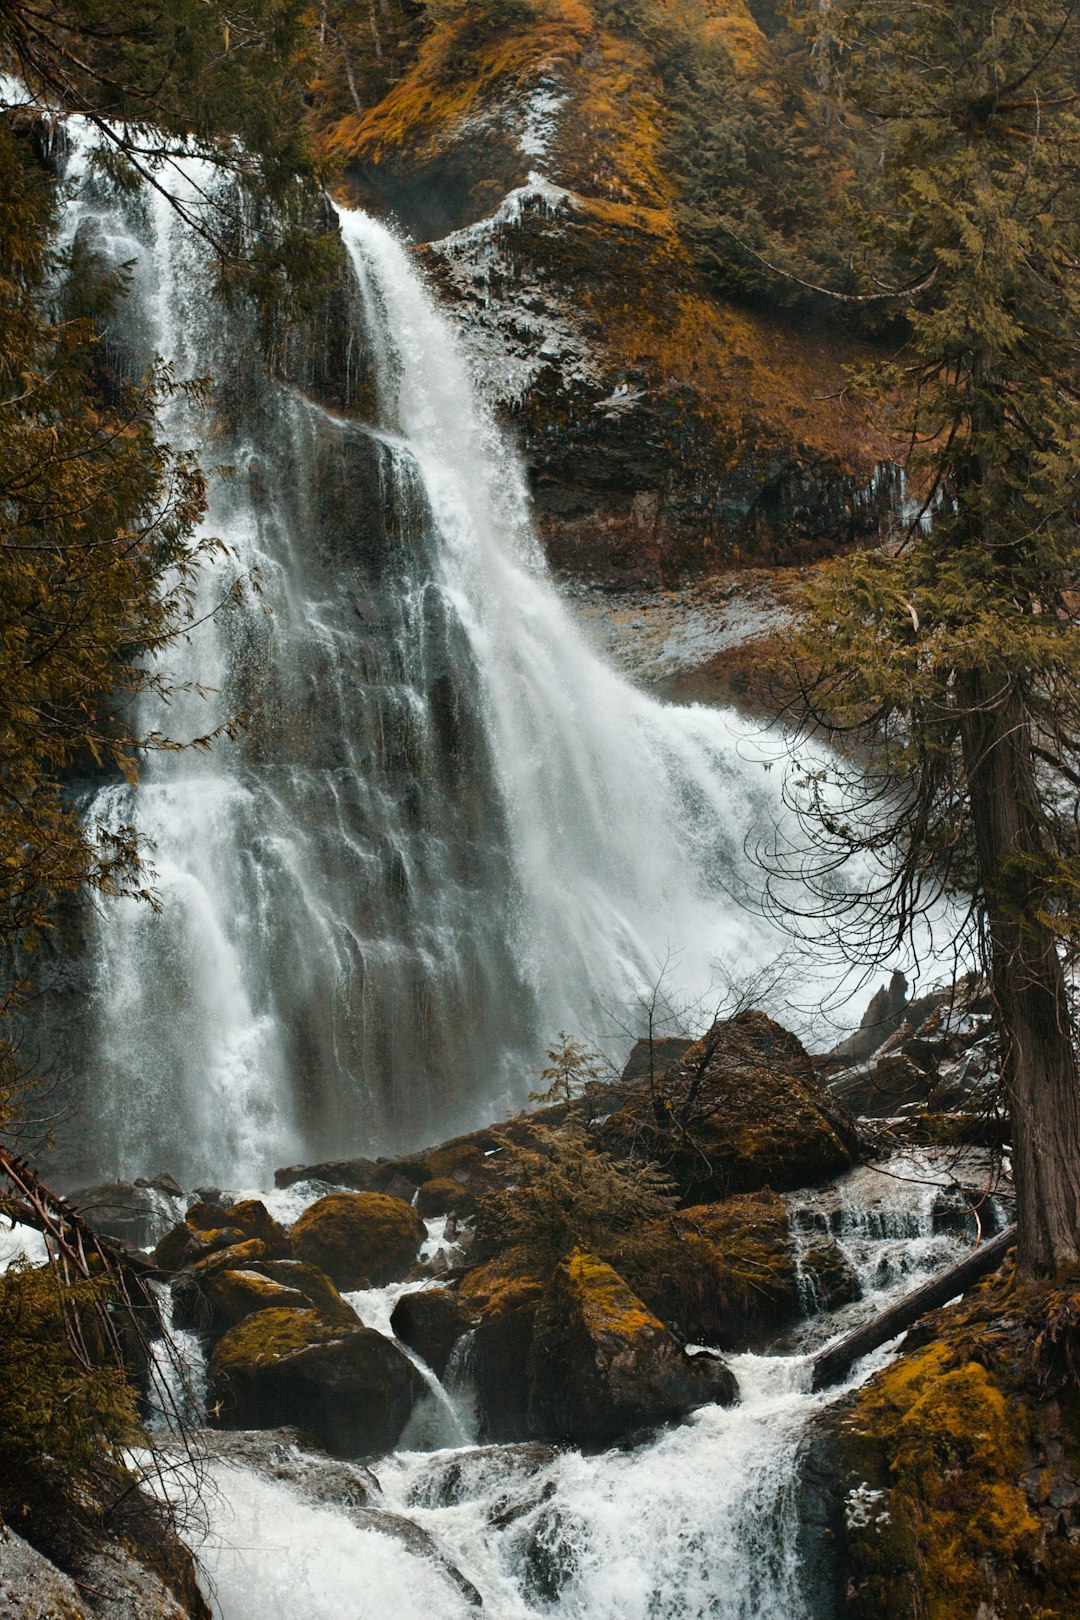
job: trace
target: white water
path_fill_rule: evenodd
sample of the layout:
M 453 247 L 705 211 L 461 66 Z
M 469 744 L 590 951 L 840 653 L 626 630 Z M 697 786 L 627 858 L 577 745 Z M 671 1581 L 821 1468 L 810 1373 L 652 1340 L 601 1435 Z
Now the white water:
M 121 200 L 100 191 L 87 167 L 88 138 L 76 125 L 65 237 L 134 266 L 132 293 L 108 337 L 109 361 L 137 374 L 157 352 L 183 377 L 214 377 L 209 407 L 176 401 L 162 423 L 169 439 L 235 471 L 213 479 L 206 528 L 230 549 L 203 573 L 196 616 L 210 615 L 167 658 L 181 690 L 167 708 L 147 699 L 144 723 L 181 738 L 202 735 L 238 711 L 252 718 L 239 742 L 151 758 L 138 788 L 107 784 L 87 804 L 90 823 L 136 825 L 151 851 L 163 913 L 127 901 L 104 903 L 89 918 L 87 958 L 46 1033 L 79 1083 L 63 1155 L 73 1179 L 169 1169 L 184 1182 L 265 1183 L 277 1163 L 417 1146 L 524 1099 L 545 1046 L 560 1028 L 591 1040 L 668 966 L 667 995 L 676 1003 L 705 995 L 717 969 L 746 976 L 779 954 L 783 940 L 753 909 L 757 877 L 743 849 L 780 814 L 779 773 L 767 774 L 750 731 L 729 713 L 657 704 L 595 653 L 562 604 L 534 540 L 522 468 L 476 397 L 462 356 L 399 240 L 363 214 L 339 214 L 354 279 L 352 361 L 375 371 L 379 403 L 374 424 L 329 413 L 266 375 L 254 319 L 213 299 L 199 243 L 157 194 Z M 193 162 L 177 171 L 176 187 L 221 198 L 221 180 Z M 227 614 L 211 614 L 234 580 L 257 572 L 261 589 Z M 814 999 L 805 967 L 799 990 Z
M 932 1156 L 904 1163 L 901 1179 L 871 1170 L 856 1170 L 834 1190 L 789 1196 L 793 1227 L 821 1236 L 830 1231 L 854 1266 L 864 1292 L 858 1303 L 801 1325 L 788 1353 L 732 1357 L 742 1399 L 734 1408 L 707 1407 L 648 1442 L 596 1454 L 515 1446 L 403 1451 L 374 1465 L 381 1493 L 374 1504 L 428 1530 L 443 1557 L 474 1583 L 492 1620 L 808 1620 L 821 1615 L 803 1586 L 798 1535 L 798 1452 L 809 1420 L 843 1392 L 808 1395 L 811 1354 L 950 1261 L 971 1240 L 935 1230 L 941 1167 Z M 425 1620 L 436 1615 L 449 1620 L 471 1612 L 434 1562 L 349 1521 L 348 1509 L 300 1501 L 294 1489 L 241 1467 L 214 1464 L 213 1532 L 199 1554 L 215 1584 L 218 1620 L 303 1615 L 306 1620 Z M 352 1297 L 369 1324 L 387 1332 L 397 1286 Z M 888 1358 L 886 1348 L 857 1368 L 848 1389 Z

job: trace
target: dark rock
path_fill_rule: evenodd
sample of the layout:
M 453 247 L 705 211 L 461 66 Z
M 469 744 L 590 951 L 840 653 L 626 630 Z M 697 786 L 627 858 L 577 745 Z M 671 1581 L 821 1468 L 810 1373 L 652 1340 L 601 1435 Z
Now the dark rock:
M 422 1219 L 407 1202 L 379 1193 L 342 1193 L 328 1195 L 304 1211 L 289 1233 L 296 1256 L 326 1272 L 337 1287 L 348 1290 L 364 1286 L 382 1286 L 405 1277 L 413 1265 L 427 1232 Z
M 365 1327 L 345 1329 L 326 1322 L 315 1310 L 273 1309 L 247 1318 L 229 1331 L 214 1348 L 209 1366 L 209 1400 L 219 1406 L 222 1424 L 227 1427 L 274 1427 L 288 1423 L 311 1433 L 330 1453 L 341 1456 L 378 1454 L 394 1448 L 426 1387 L 418 1371 L 394 1342 Z
M 475 1194 L 454 1177 L 443 1177 L 427 1181 L 418 1188 L 415 1207 L 422 1218 L 429 1219 L 451 1214 L 465 1219 L 475 1214 L 478 1202 Z
M 307 1309 L 311 1305 L 306 1295 L 254 1270 L 221 1268 L 201 1277 L 191 1272 L 181 1273 L 173 1285 L 174 1322 L 176 1326 L 197 1328 L 213 1339 L 219 1338 L 232 1327 L 254 1313 L 270 1309 Z
M 387 1178 L 386 1161 L 374 1161 L 363 1157 L 339 1161 L 331 1161 L 310 1165 L 298 1165 L 276 1169 L 274 1176 L 275 1186 L 281 1190 L 301 1182 L 310 1181 L 324 1183 L 331 1187 L 344 1187 L 359 1191 L 381 1191 Z
M 810 1247 L 803 1256 L 802 1263 L 803 1272 L 812 1292 L 815 1309 L 822 1311 L 834 1311 L 861 1298 L 862 1290 L 856 1273 L 838 1245 L 829 1239 Z
M 640 1428 L 668 1421 L 710 1401 L 730 1402 L 738 1398 L 736 1381 L 723 1360 L 708 1354 L 690 1356 L 610 1266 L 579 1249 L 558 1267 L 537 1311 L 529 1358 L 529 1425 L 537 1434 L 577 1444 L 608 1444 Z
M 874 1052 L 900 1027 L 907 1004 L 907 981 L 902 972 L 895 971 L 888 986 L 881 985 L 869 1002 L 858 1029 L 849 1037 L 837 1044 L 829 1054 L 829 1059 L 841 1059 L 848 1062 L 861 1060 Z
M 818 1084 L 811 1060 L 797 1038 L 759 1012 L 745 1012 L 716 1024 L 667 1070 L 654 1094 L 633 1097 L 597 1129 L 597 1144 L 615 1157 L 633 1156 L 659 1162 L 688 1203 L 700 1203 L 767 1186 L 779 1191 L 823 1181 L 854 1164 L 859 1150 L 858 1130 L 846 1108 Z
M 615 1258 L 622 1274 L 648 1307 L 683 1340 L 713 1345 L 725 1350 L 761 1349 L 798 1316 L 799 1298 L 797 1271 L 786 1206 L 777 1194 L 764 1192 L 741 1195 L 716 1204 L 694 1206 L 647 1225 L 640 1240 Z
M 172 1199 L 181 1200 L 184 1195 L 183 1190 L 173 1176 L 167 1172 L 160 1172 L 152 1178 L 135 1178 L 134 1186 L 144 1186 L 163 1193 Z
M 520 1266 L 512 1255 L 503 1255 L 470 1271 L 460 1285 L 459 1297 L 465 1310 L 476 1314 L 476 1326 L 462 1343 L 467 1348 L 468 1370 L 476 1395 L 481 1438 L 485 1441 L 517 1441 L 527 1437 L 529 1388 L 527 1366 L 535 1316 L 543 1290 L 542 1279 Z
M 268 1259 L 257 1268 L 265 1275 L 301 1293 L 326 1321 L 348 1327 L 355 1326 L 359 1319 L 353 1309 L 342 1298 L 337 1289 L 326 1274 L 317 1268 L 301 1261 Z
M 198 1200 L 188 1207 L 184 1218 L 187 1225 L 197 1231 L 216 1229 L 226 1225 L 227 1206 L 219 1202 Z
M 211 1204 L 219 1205 L 223 1207 L 227 1201 L 222 1189 L 215 1186 L 201 1186 L 193 1189 L 193 1195 L 195 1199 Z
M 441 1380 L 453 1348 L 472 1323 L 457 1295 L 444 1288 L 432 1288 L 402 1295 L 397 1302 L 391 1317 L 391 1326 L 397 1338 L 422 1358 Z
M 91 1228 L 102 1236 L 114 1238 L 141 1249 L 156 1244 L 169 1230 L 176 1217 L 176 1212 L 167 1196 L 147 1185 L 118 1181 L 82 1188 L 69 1194 L 67 1201 L 82 1214 Z
M 292 1247 L 286 1230 L 272 1217 L 264 1204 L 258 1200 L 246 1200 L 228 1207 L 220 1224 L 225 1227 L 238 1229 L 248 1236 L 264 1243 L 268 1258 L 287 1259 L 292 1257 Z

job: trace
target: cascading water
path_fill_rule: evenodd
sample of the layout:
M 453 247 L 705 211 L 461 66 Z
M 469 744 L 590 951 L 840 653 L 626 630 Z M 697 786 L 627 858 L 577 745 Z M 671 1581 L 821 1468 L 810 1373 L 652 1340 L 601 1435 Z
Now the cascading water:
M 169 439 L 234 472 L 214 479 L 207 528 L 230 548 L 203 576 L 191 640 L 168 656 L 182 690 L 167 710 L 145 712 L 147 728 L 198 737 L 239 711 L 251 721 L 240 741 L 152 759 L 139 786 L 99 788 L 88 818 L 137 826 L 149 844 L 164 910 L 108 902 L 92 916 L 76 1018 L 63 1002 L 63 1057 L 81 1079 L 63 1152 L 71 1175 L 141 1173 L 163 1162 L 184 1179 L 258 1183 L 282 1160 L 416 1146 L 523 1095 L 543 1047 L 557 1029 L 594 1032 L 600 1007 L 621 1007 L 669 962 L 671 994 L 703 992 L 719 957 L 747 970 L 777 954 L 781 941 L 749 907 L 752 885 L 742 842 L 779 813 L 779 784 L 752 761 L 749 731 L 728 714 L 656 704 L 598 658 L 566 612 L 538 554 L 519 463 L 474 396 L 463 361 L 400 241 L 363 214 L 339 214 L 357 290 L 352 345 L 373 359 L 379 403 L 374 423 L 331 413 L 266 374 L 254 321 L 218 304 L 207 283 L 201 244 L 156 192 L 124 201 L 102 191 L 87 168 L 77 128 L 66 233 L 135 268 L 132 293 L 108 340 L 114 362 L 139 372 L 157 352 L 182 376 L 214 378 L 209 408 L 178 400 L 163 425 Z M 192 197 L 220 195 L 220 179 L 192 162 L 173 177 Z M 256 572 L 262 589 L 226 613 L 211 613 L 236 576 Z
M 212 1465 L 211 1530 L 199 1553 L 214 1585 L 219 1620 L 381 1620 L 390 1612 L 399 1620 L 459 1620 L 476 1611 L 447 1577 L 446 1568 L 458 1570 L 483 1598 L 483 1612 L 497 1620 L 826 1620 L 831 1600 L 808 1581 L 800 1532 L 799 1453 L 809 1425 L 838 1394 L 808 1394 L 812 1357 L 822 1346 L 874 1314 L 958 1256 L 971 1240 L 960 1233 L 965 1199 L 942 1191 L 949 1178 L 947 1155 L 905 1160 L 896 1176 L 861 1167 L 831 1189 L 788 1196 L 792 1230 L 831 1235 L 853 1268 L 862 1297 L 837 1312 L 812 1315 L 793 1332 L 784 1353 L 732 1357 L 742 1399 L 734 1408 L 707 1407 L 649 1440 L 595 1454 L 531 1444 L 402 1451 L 374 1464 L 377 1508 L 425 1531 L 428 1543 L 410 1551 L 349 1509 L 347 1495 L 334 1498 L 336 1464 L 305 1456 L 304 1469 L 326 1468 L 327 1489 L 304 1495 L 239 1461 Z M 401 1286 L 349 1296 L 369 1324 L 389 1332 L 389 1310 Z M 884 1349 L 856 1369 L 855 1384 L 888 1356 Z

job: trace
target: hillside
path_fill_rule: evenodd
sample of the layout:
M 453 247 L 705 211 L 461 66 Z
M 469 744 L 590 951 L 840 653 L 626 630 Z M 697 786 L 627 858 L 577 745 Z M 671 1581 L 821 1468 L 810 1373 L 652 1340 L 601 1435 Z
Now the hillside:
M 845 368 L 860 357 L 859 344 L 843 327 L 745 284 L 726 297 L 700 248 L 687 124 L 696 91 L 682 62 L 711 61 L 743 97 L 733 139 L 762 133 L 764 158 L 779 160 L 769 132 L 792 100 L 791 69 L 742 0 L 641 8 L 584 0 L 485 0 L 485 4 L 415 6 L 384 0 L 377 8 L 344 8 L 312 110 L 321 149 L 340 169 L 340 196 L 398 221 L 411 236 L 442 296 L 462 317 L 461 328 L 505 424 L 510 424 L 529 467 L 541 533 L 552 562 L 563 573 L 615 587 L 673 583 L 737 563 L 802 562 L 843 545 L 873 539 L 896 497 L 895 485 L 875 472 L 892 450 L 844 397 Z M 843 166 L 831 158 L 819 170 L 816 209 L 844 184 Z M 764 197 L 773 181 L 765 170 L 756 179 Z

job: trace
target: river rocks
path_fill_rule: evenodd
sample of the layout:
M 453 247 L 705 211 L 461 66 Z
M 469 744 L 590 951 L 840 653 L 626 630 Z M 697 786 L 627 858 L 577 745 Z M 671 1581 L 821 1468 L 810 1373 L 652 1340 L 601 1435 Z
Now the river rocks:
M 446 1288 L 436 1287 L 402 1295 L 395 1305 L 391 1318 L 391 1326 L 397 1338 L 420 1356 L 441 1380 L 454 1346 L 470 1326 L 470 1319 L 457 1296 Z
M 345 1302 L 328 1276 L 317 1268 L 302 1261 L 288 1260 L 267 1260 L 256 1268 L 264 1275 L 302 1294 L 307 1301 L 328 1322 L 349 1327 L 355 1326 L 358 1319 L 352 1307 Z
M 259 1428 L 290 1424 L 310 1432 L 331 1454 L 347 1456 L 384 1452 L 396 1444 L 426 1386 L 413 1364 L 392 1341 L 361 1325 L 349 1330 L 327 1322 L 311 1309 L 270 1309 L 249 1317 L 227 1332 L 212 1352 L 209 1370 L 209 1397 L 226 1426 Z
M 284 1228 L 274 1219 L 261 1201 L 252 1199 L 227 1207 L 222 1224 L 226 1227 L 238 1229 L 249 1238 L 261 1241 L 265 1246 L 267 1257 L 274 1259 L 286 1259 L 292 1257 L 292 1248 L 289 1237 Z
M 759 1012 L 746 1012 L 716 1024 L 662 1075 L 655 1096 L 644 1093 L 630 1100 L 598 1129 L 597 1143 L 616 1157 L 628 1155 L 658 1161 L 689 1204 L 768 1186 L 778 1191 L 823 1181 L 854 1164 L 859 1150 L 858 1128 L 846 1108 L 818 1085 L 811 1060 L 796 1037 Z
M 226 1331 L 252 1314 L 269 1309 L 307 1309 L 310 1303 L 305 1294 L 253 1270 L 221 1268 L 201 1277 L 193 1272 L 181 1273 L 173 1285 L 173 1321 L 176 1326 L 197 1328 L 212 1338 L 220 1338 Z
M 162 1238 L 175 1221 L 178 1210 L 174 1199 L 156 1187 L 123 1181 L 117 1181 L 81 1188 L 68 1195 L 67 1201 L 81 1213 L 95 1232 L 127 1243 L 138 1248 L 150 1246 Z
M 465 1276 L 458 1292 L 464 1309 L 475 1314 L 476 1324 L 468 1348 L 468 1368 L 476 1389 L 481 1438 L 490 1441 L 523 1439 L 529 1434 L 527 1361 L 531 1345 L 534 1321 L 544 1286 L 542 1278 L 521 1263 L 520 1258 L 511 1254 L 499 1257 L 475 1268 Z
M 366 1286 L 382 1286 L 404 1277 L 414 1264 L 427 1231 L 418 1213 L 403 1200 L 376 1193 L 343 1193 L 327 1195 L 308 1208 L 291 1228 L 290 1237 L 296 1256 L 326 1272 L 337 1287 L 348 1290 Z
M 837 1520 L 829 1501 L 810 1500 L 819 1521 L 834 1514 L 837 1563 L 846 1589 L 845 1614 L 856 1620 L 907 1620 L 911 1614 L 980 1616 L 1075 1615 L 1080 1610 L 1080 1394 L 1075 1375 L 1080 1338 L 1080 1295 L 1069 1287 L 1018 1282 L 1010 1268 L 919 1326 L 914 1347 L 880 1372 L 816 1435 L 810 1484 L 832 1475 L 842 1508 Z
M 771 1192 L 734 1197 L 721 1203 L 693 1206 L 652 1224 L 618 1261 L 627 1278 L 648 1306 L 684 1339 L 730 1350 L 760 1349 L 795 1319 L 799 1309 L 798 1276 L 784 1200 Z
M 734 1377 L 722 1361 L 710 1355 L 690 1356 L 610 1266 L 579 1249 L 557 1268 L 537 1312 L 528 1363 L 530 1428 L 539 1435 L 578 1443 L 607 1444 L 636 1429 L 669 1420 L 709 1401 L 732 1402 L 738 1395 Z

